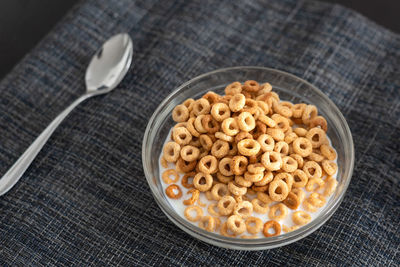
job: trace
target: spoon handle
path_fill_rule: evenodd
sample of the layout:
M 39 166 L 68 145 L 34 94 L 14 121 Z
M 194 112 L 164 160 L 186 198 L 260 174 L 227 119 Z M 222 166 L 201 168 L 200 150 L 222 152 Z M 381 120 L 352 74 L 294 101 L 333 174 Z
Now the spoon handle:
M 50 137 L 54 131 L 64 119 L 75 107 L 83 101 L 92 96 L 94 94 L 84 94 L 73 102 L 73 103 L 57 116 L 47 127 L 35 140 L 0 180 L 0 196 L 8 192 L 18 181 L 35 158 L 44 145 Z

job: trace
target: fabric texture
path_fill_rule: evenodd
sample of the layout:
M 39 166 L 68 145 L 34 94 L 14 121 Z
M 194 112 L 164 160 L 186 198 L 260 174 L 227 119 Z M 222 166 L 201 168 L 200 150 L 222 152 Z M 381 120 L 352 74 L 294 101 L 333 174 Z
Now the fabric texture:
M 84 72 L 93 53 L 110 36 L 119 32 L 128 32 L 134 41 L 134 66 L 118 88 L 110 94 L 93 98 L 78 106 L 56 131 L 16 186 L 0 199 L 0 265 L 72 266 L 133 265 L 155 266 L 176 265 L 375 265 L 400 266 L 400 119 L 400 36 L 383 28 L 354 12 L 340 6 L 311 1 L 284 0 L 216 1 L 185 0 L 170 1 L 148 0 L 89 0 L 80 2 L 15 68 L 0 84 L 0 172 L 4 173 L 57 114 L 84 92 Z M 196 240 L 179 229 L 161 212 L 153 198 L 142 169 L 141 144 L 147 122 L 161 100 L 180 84 L 200 74 L 223 67 L 240 65 L 266 66 L 290 72 L 314 84 L 332 99 L 344 115 L 352 131 L 356 153 L 355 171 L 342 205 L 326 224 L 308 237 L 289 245 L 271 250 L 251 252 L 222 249 Z

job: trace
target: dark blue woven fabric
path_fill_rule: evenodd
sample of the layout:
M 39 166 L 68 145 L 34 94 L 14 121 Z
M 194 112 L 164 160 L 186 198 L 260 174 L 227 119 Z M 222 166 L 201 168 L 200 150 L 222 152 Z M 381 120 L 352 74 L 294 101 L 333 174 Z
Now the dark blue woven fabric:
M 282 0 L 220 1 L 90 0 L 81 2 L 0 84 L 0 173 L 4 173 L 53 118 L 84 91 L 84 71 L 93 52 L 110 36 L 119 32 L 129 32 L 135 44 L 135 65 L 117 90 L 107 95 L 91 99 L 78 107 L 60 126 L 17 185 L 6 195 L 0 198 L 0 265 L 50 265 L 59 266 L 82 265 L 287 265 L 400 265 L 400 183 L 400 37 L 344 7 L 310 1 Z M 252 65 L 272 67 L 293 73 L 316 85 L 334 101 L 346 118 L 353 134 L 356 152 L 356 163 L 353 178 L 342 205 L 326 224 L 310 236 L 290 245 L 269 251 L 247 252 L 222 249 L 197 241 L 174 226 L 162 213 L 153 199 L 143 173 L 141 159 L 141 139 L 148 119 L 162 99 L 181 83 L 199 74 L 219 68 L 238 65 Z

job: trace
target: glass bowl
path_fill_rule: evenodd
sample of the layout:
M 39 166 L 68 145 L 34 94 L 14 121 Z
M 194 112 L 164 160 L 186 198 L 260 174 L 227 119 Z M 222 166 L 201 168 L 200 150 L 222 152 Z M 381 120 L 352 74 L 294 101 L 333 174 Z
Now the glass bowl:
M 156 201 L 161 209 L 174 224 L 192 236 L 211 244 L 226 248 L 246 250 L 257 250 L 273 248 L 289 244 L 307 236 L 323 225 L 333 214 L 339 206 L 347 189 L 352 176 L 354 161 L 354 147 L 351 132 L 342 114 L 332 101 L 318 89 L 306 81 L 286 72 L 262 67 L 233 67 L 216 70 L 199 76 L 181 85 L 168 96 L 158 107 L 150 119 L 146 128 L 142 145 L 142 159 L 145 176 Z M 245 239 L 226 237 L 216 233 L 207 232 L 186 220 L 182 215 L 177 213 L 167 200 L 161 184 L 159 165 L 159 158 L 165 140 L 170 129 L 174 124 L 171 114 L 174 107 L 188 98 L 198 98 L 210 90 L 223 94 L 225 86 L 235 81 L 243 82 L 247 80 L 255 80 L 261 83 L 268 82 L 273 86 L 273 90 L 279 94 L 281 100 L 290 101 L 294 103 L 303 102 L 317 106 L 319 113 L 326 118 L 328 125 L 328 135 L 337 153 L 338 172 L 337 176 L 338 184 L 337 189 L 317 217 L 309 223 L 294 231 L 269 238 Z

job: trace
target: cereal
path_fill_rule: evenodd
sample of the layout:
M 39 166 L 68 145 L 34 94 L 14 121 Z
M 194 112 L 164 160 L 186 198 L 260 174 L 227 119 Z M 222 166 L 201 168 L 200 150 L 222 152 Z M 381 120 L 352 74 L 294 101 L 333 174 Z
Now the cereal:
M 290 191 L 287 197 L 283 202 L 287 207 L 294 210 L 298 208 L 300 206 L 300 202 L 299 198 L 295 193 L 291 192 Z
M 228 184 L 228 188 L 230 192 L 234 195 L 242 195 L 246 194 L 247 190 L 247 187 L 243 187 L 234 182 L 229 182 Z
M 332 195 L 336 188 L 338 183 L 336 179 L 332 178 L 329 179 L 325 181 L 325 187 L 323 195 L 327 197 L 331 195 Z
M 259 90 L 260 88 L 260 87 L 259 83 L 253 80 L 249 80 L 244 83 L 243 90 L 245 90 L 251 92 L 255 92 Z
M 307 176 L 311 179 L 312 178 L 321 178 L 322 174 L 322 170 L 320 166 L 317 162 L 313 161 L 307 161 L 303 166 L 303 170 Z
M 293 141 L 293 149 L 295 153 L 303 157 L 306 157 L 312 153 L 312 146 L 311 142 L 307 139 L 303 137 L 299 137 Z
M 296 160 L 298 164 L 298 168 L 302 169 L 301 168 L 303 167 L 304 161 L 303 157 L 297 154 L 290 154 L 290 158 L 291 157 Z
M 273 179 L 273 173 L 270 171 L 265 171 L 264 174 L 263 178 L 259 181 L 254 183 L 255 186 L 264 186 L 271 182 Z
M 299 169 L 297 169 L 297 170 L 293 172 L 293 176 L 294 180 L 293 187 L 297 188 L 301 187 L 305 187 L 306 186 L 308 182 L 308 178 L 307 174 L 303 171 Z
M 193 222 L 199 221 L 202 217 L 203 213 L 203 210 L 198 206 L 190 206 L 186 208 L 184 212 L 185 217 L 190 221 Z M 190 214 L 192 210 L 193 211 L 197 212 L 195 217 Z
M 252 182 L 257 182 L 262 180 L 264 176 L 264 173 L 263 172 L 255 173 L 245 172 L 244 176 L 245 180 Z
M 213 178 L 212 177 L 210 174 L 205 174 L 200 172 L 196 174 L 193 180 L 193 184 L 195 188 L 202 192 L 207 191 L 212 187 Z
M 202 125 L 205 130 L 210 134 L 214 134 L 215 132 L 219 131 L 220 127 L 219 123 L 210 115 L 208 113 L 206 116 L 205 114 L 202 120 Z
M 270 208 L 269 213 L 268 215 L 270 219 L 278 220 L 282 220 L 286 217 L 288 213 L 288 209 L 285 204 L 281 203 L 277 203 L 279 204 L 274 205 Z
M 325 118 L 321 116 L 317 116 L 310 120 L 310 128 L 319 127 L 326 132 L 327 132 L 327 122 Z
M 281 232 L 281 225 L 277 222 L 273 220 L 271 220 L 267 222 L 264 224 L 263 230 L 263 233 L 265 237 L 270 237 L 279 235 Z M 269 230 L 272 229 L 273 229 L 274 233 L 270 233 Z
M 213 143 L 210 137 L 210 136 L 203 134 L 202 133 L 199 138 L 201 146 L 206 150 L 208 151 L 211 150 Z
M 216 121 L 221 122 L 226 119 L 230 117 L 231 113 L 231 111 L 227 104 L 221 103 L 217 103 L 213 105 L 211 109 L 211 114 Z
M 237 145 L 237 146 L 239 153 L 245 156 L 251 156 L 255 155 L 259 152 L 261 148 L 259 143 L 255 140 L 251 139 L 242 139 Z
M 288 186 L 284 181 L 279 179 L 280 180 L 273 180 L 269 185 L 268 191 L 269 193 L 270 198 L 274 201 L 283 201 L 288 196 L 289 190 Z
M 329 160 L 335 160 L 337 156 L 336 151 L 330 146 L 326 144 L 322 144 L 320 147 L 321 154 Z
M 167 162 L 172 162 L 172 163 L 177 161 L 180 155 L 180 145 L 175 142 L 169 142 L 164 146 L 163 151 L 163 156 Z
M 189 145 L 182 147 L 180 153 L 181 158 L 186 161 L 192 161 L 197 160 L 197 159 L 200 154 L 200 150 L 196 147 Z
M 192 205 L 199 199 L 200 191 L 196 189 L 192 189 L 187 192 L 188 194 L 192 194 L 192 196 L 188 199 L 184 200 L 183 203 L 185 205 Z
M 303 117 L 301 117 L 304 124 L 309 124 L 312 119 L 318 115 L 318 113 L 317 108 L 313 105 L 307 105 L 304 109 L 302 116 Z
M 227 184 L 234 179 L 234 176 L 224 176 L 221 172 L 217 172 L 217 177 L 218 181 L 220 181 L 222 183 Z
M 263 226 L 262 220 L 256 217 L 248 217 L 245 221 L 246 228 L 249 233 L 252 234 L 256 234 L 260 232 Z
M 176 143 L 180 145 L 187 145 L 192 140 L 192 136 L 188 130 L 186 128 L 182 127 L 178 127 L 173 130 L 173 138 Z
M 237 143 L 244 139 L 254 139 L 252 135 L 250 133 L 246 132 L 242 132 L 238 133 L 235 137 L 235 142 Z
M 182 173 L 186 173 L 190 172 L 195 169 L 197 162 L 198 161 L 193 161 L 189 162 L 185 161 L 181 158 L 180 157 L 176 163 L 176 167 L 177 171 L 181 172 Z
M 256 213 L 263 214 L 267 213 L 269 209 L 268 203 L 266 203 L 257 198 L 256 198 L 251 201 L 251 202 L 253 206 L 253 209 Z
M 276 127 L 276 123 L 273 119 L 268 117 L 269 116 L 264 115 L 260 115 L 258 118 L 258 120 L 265 124 L 266 126 L 271 127 Z
M 311 216 L 307 213 L 303 211 L 298 211 L 294 213 L 293 212 L 292 218 L 293 222 L 298 225 L 304 225 L 310 222 L 311 220 Z
M 224 216 L 232 214 L 233 211 L 236 203 L 235 199 L 231 196 L 224 196 L 219 200 L 217 205 L 219 212 L 219 214 Z
M 322 165 L 323 169 L 327 174 L 331 176 L 332 175 L 334 175 L 337 171 L 337 167 L 336 163 L 335 163 L 327 160 L 323 160 L 325 161 L 322 161 Z
M 236 94 L 230 99 L 229 103 L 229 107 L 232 112 L 237 112 L 243 109 L 245 105 L 245 100 L 246 100 L 244 95 L 239 93 L 237 94 Z
M 231 161 L 231 168 L 232 172 L 236 175 L 242 175 L 246 171 L 248 163 L 248 159 L 246 157 L 242 156 L 234 156 Z
M 188 188 L 192 188 L 194 187 L 193 183 L 189 183 L 189 178 L 195 178 L 193 177 L 197 174 L 194 172 L 189 172 L 191 173 L 186 173 L 182 178 L 181 183 L 183 187 Z
M 240 186 L 247 187 L 251 187 L 253 183 L 253 182 L 246 180 L 243 176 L 237 175 L 236 175 L 234 180 L 235 180 L 236 183 Z
M 293 188 L 291 192 L 295 194 L 296 194 L 296 195 L 299 199 L 300 203 L 303 202 L 303 201 L 305 197 L 305 192 L 300 188 Z
M 196 100 L 193 105 L 193 111 L 194 115 L 199 116 L 197 115 L 201 115 L 208 114 L 209 113 L 211 108 L 210 104 L 208 100 L 204 98 L 199 98 L 201 99 Z
M 276 122 L 276 126 L 279 130 L 280 129 L 285 133 L 290 129 L 291 129 L 289 121 L 287 118 L 278 114 L 275 114 L 270 117 Z
M 257 139 L 257 141 L 260 145 L 260 147 L 263 152 L 269 152 L 273 151 L 273 150 L 275 146 L 275 140 L 270 135 L 266 134 L 261 134 Z
M 188 108 L 184 105 L 178 105 L 173 109 L 172 116 L 173 120 L 177 122 L 185 122 L 189 117 L 189 112 Z
M 207 174 L 212 174 L 217 172 L 218 168 L 218 162 L 215 156 L 209 155 L 207 155 L 199 160 L 199 170 L 204 173 Z
M 307 134 L 307 130 L 306 129 L 301 127 L 298 127 L 293 130 L 295 134 L 296 133 L 298 136 L 299 137 L 303 137 Z
M 282 141 L 280 141 L 276 143 L 274 149 L 275 152 L 280 153 L 282 157 L 288 155 L 289 151 L 289 146 L 286 142 Z
M 220 160 L 218 164 L 218 169 L 221 174 L 225 176 L 230 176 L 234 175 L 234 174 L 231 168 L 231 164 L 232 158 L 228 157 L 225 157 Z
M 220 132 L 216 132 L 215 135 L 215 137 L 224 141 L 228 142 L 232 142 L 234 139 L 233 137 L 225 134 L 226 133 Z M 230 153 L 229 151 L 228 154 Z M 236 154 L 235 152 L 234 154 Z
M 275 141 L 283 141 L 285 137 L 284 131 L 282 129 L 268 128 L 266 133 L 270 135 Z
M 222 140 L 218 140 L 212 145 L 211 154 L 214 156 L 218 159 L 224 157 L 228 154 L 229 150 L 229 146 L 228 142 Z
M 311 142 L 313 148 L 317 148 L 321 146 L 324 142 L 326 138 L 326 134 L 325 133 L 322 129 L 318 128 L 311 128 L 307 133 L 305 137 Z
M 248 201 L 243 201 L 235 204 L 233 212 L 234 215 L 236 215 L 240 216 L 245 219 L 251 215 L 253 211 L 253 204 Z
M 309 203 L 314 206 L 319 208 L 325 205 L 326 201 L 325 197 L 321 195 L 318 193 L 315 192 L 311 194 L 308 199 Z
M 220 183 L 216 183 L 212 188 L 211 192 L 213 199 L 218 201 L 219 200 L 225 196 L 228 196 L 229 194 L 228 188 L 226 184 Z
M 300 226 L 296 225 L 289 227 L 285 225 L 282 225 L 282 229 L 283 231 L 289 233 L 287 232 L 291 232 L 298 229 L 299 227 Z
M 200 219 L 199 223 L 199 227 L 209 232 L 213 232 L 216 227 L 216 223 L 214 218 L 210 216 L 204 216 Z
M 251 113 L 247 112 L 241 112 L 239 116 L 238 115 L 237 120 L 239 127 L 242 131 L 246 131 L 248 132 L 254 129 L 255 127 L 255 120 Z
M 165 170 L 162 175 L 162 180 L 163 178 L 164 183 L 169 184 L 178 182 L 179 178 L 179 175 L 176 170 L 172 169 L 168 169 L 170 170 Z M 171 175 L 174 176 L 174 179 L 171 179 L 170 177 Z
M 217 204 L 216 203 L 212 203 L 208 206 L 207 210 L 209 213 L 210 214 L 213 216 L 218 216 L 216 217 L 220 216 L 220 213 L 216 211 L 215 212 L 215 207 L 217 207 Z
M 239 125 L 236 120 L 237 119 L 232 118 L 228 118 L 224 120 L 223 121 L 221 125 L 222 130 L 226 135 L 230 136 L 234 136 L 239 133 L 240 130 Z
M 296 160 L 289 156 L 284 156 L 282 159 L 282 170 L 284 170 L 286 172 L 293 172 L 297 170 L 298 166 L 298 162 Z
M 238 215 L 231 215 L 227 220 L 227 225 L 228 229 L 232 231 L 234 234 L 235 235 L 239 235 L 245 232 L 246 230 L 246 226 L 244 221 L 242 217 Z
M 305 188 L 309 192 L 318 190 L 323 187 L 323 186 L 325 182 L 320 178 L 310 178 Z M 316 184 L 316 188 L 315 186 Z
M 168 186 L 165 191 L 166 191 L 166 194 L 169 198 L 178 199 L 182 196 L 182 192 L 179 186 L 175 184 L 171 184 L 173 185 Z
M 168 168 L 168 161 L 166 160 L 164 156 L 162 156 L 160 160 L 160 163 L 163 168 Z
M 240 93 L 242 90 L 242 86 L 240 82 L 234 82 L 232 83 L 227 86 L 226 86 L 225 90 L 225 94 L 228 95 L 234 95 Z
M 287 184 L 288 188 L 289 192 L 290 191 L 292 187 L 294 182 L 294 178 L 293 177 L 290 173 L 283 172 L 276 174 L 273 181 L 282 180 Z
M 280 153 L 272 151 L 273 152 L 266 152 L 262 155 L 261 160 L 262 163 L 267 170 L 271 171 L 275 171 L 280 169 L 282 165 L 282 159 Z
M 292 106 L 292 114 L 293 118 L 301 118 L 303 114 L 303 112 L 305 108 L 307 105 L 303 103 L 298 103 L 300 104 L 296 104 Z

